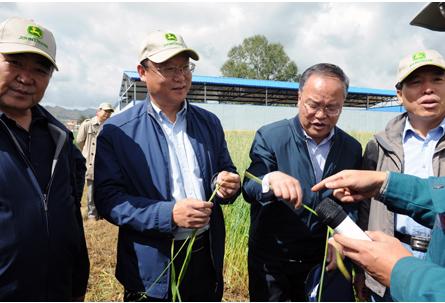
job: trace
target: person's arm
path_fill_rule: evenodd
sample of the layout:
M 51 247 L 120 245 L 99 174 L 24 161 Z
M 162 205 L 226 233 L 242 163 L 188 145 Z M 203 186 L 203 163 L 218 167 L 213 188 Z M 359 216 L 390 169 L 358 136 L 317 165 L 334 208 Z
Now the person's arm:
M 417 301 L 436 302 L 445 301 L 445 268 L 431 262 L 412 257 L 408 258 L 403 258 L 396 263 L 391 273 L 391 295 L 395 301 Z
M 87 134 L 87 125 L 86 121 L 83 121 L 80 126 L 76 137 L 76 141 L 77 145 L 82 152 L 86 140 Z
M 271 147 L 269 147 L 266 139 L 260 129 L 256 134 L 250 152 L 251 163 L 247 171 L 260 179 L 267 180 L 266 184 L 270 191 L 264 190 L 262 185 L 246 177 L 244 178 L 242 190 L 245 201 L 250 203 L 255 202 L 265 205 L 273 201 L 280 200 L 291 202 L 287 205 L 298 208 L 302 203 L 302 190 L 299 181 L 293 177 L 277 170 L 278 167 L 274 153 Z
M 77 235 L 79 238 L 81 249 L 80 253 L 76 257 L 75 265 L 73 266 L 72 281 L 72 301 L 83 301 L 86 293 L 89 275 L 89 270 L 90 266 L 84 231 L 81 210 L 81 200 L 83 192 L 85 180 L 85 173 L 86 169 L 85 164 L 85 160 L 80 151 L 76 148 L 72 142 L 72 134 L 70 133 L 69 147 L 71 155 L 71 172 L 70 174 L 73 193 L 71 194 L 75 197 L 76 203 L 76 217 L 79 229 L 79 234 Z
M 432 228 L 437 213 L 445 212 L 445 203 L 442 202 L 445 195 L 445 177 L 431 177 L 427 179 L 422 179 L 414 176 L 396 173 L 389 173 L 388 182 L 386 187 L 382 193 L 379 199 L 388 206 L 391 211 L 404 214 L 409 216 L 421 224 Z
M 142 196 L 136 196 L 128 193 L 128 182 L 124 176 L 120 166 L 121 159 L 116 155 L 113 144 L 112 130 L 107 131 L 107 127 L 113 129 L 112 125 L 105 125 L 97 139 L 97 143 L 95 161 L 94 198 L 96 207 L 100 215 L 110 222 L 121 227 L 126 227 L 141 232 L 154 232 L 172 234 L 176 226 L 173 221 L 173 209 L 175 205 L 175 201 L 161 201 L 152 199 Z

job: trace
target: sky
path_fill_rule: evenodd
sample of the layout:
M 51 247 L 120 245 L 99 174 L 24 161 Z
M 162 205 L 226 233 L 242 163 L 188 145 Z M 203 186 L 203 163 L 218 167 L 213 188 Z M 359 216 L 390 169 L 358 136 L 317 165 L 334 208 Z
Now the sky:
M 13 15 L 33 19 L 53 32 L 57 45 L 57 63 L 60 70 L 53 75 L 42 104 L 81 109 L 97 107 L 102 102 L 117 103 L 123 72 L 127 70 L 136 70 L 139 49 L 144 36 L 151 31 L 161 29 L 174 31 L 182 35 L 187 45 L 197 51 L 200 57 L 194 74 L 205 76 L 221 76 L 220 69 L 226 60 L 228 51 L 234 46 L 241 44 L 243 39 L 259 34 L 264 35 L 270 42 L 282 44 L 286 53 L 297 65 L 300 73 L 313 64 L 327 62 L 339 65 L 349 75 L 351 86 L 371 88 L 393 89 L 398 63 L 402 57 L 421 49 L 435 49 L 445 55 L 444 33 L 430 31 L 423 28 L 409 25 L 410 20 L 428 3 L 399 2 L 385 3 L 364 2 L 360 3 L 330 2 L 317 3 L 273 2 L 228 2 L 224 3 L 196 2 L 167 3 L 145 2 L 119 2 L 75 3 L 1 2 L 0 7 L 0 22 Z

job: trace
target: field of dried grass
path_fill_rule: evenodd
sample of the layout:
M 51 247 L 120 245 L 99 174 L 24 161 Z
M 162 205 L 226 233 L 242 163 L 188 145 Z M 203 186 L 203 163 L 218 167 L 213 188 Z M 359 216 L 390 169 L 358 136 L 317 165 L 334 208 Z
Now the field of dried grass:
M 114 276 L 116 257 L 117 227 L 103 220 L 93 222 L 86 220 L 84 224 L 90 259 L 90 275 L 86 297 L 86 301 L 123 301 L 123 288 Z M 249 206 L 240 196 L 233 205 L 223 207 L 227 231 L 224 276 L 225 282 L 224 301 L 233 301 L 237 302 L 248 301 L 247 253 L 247 244 L 249 225 Z M 249 163 L 248 155 L 254 132 L 231 131 L 226 133 L 229 151 L 242 178 Z M 372 134 L 352 133 L 364 146 Z M 82 203 L 82 209 L 85 218 L 86 206 L 85 194 Z

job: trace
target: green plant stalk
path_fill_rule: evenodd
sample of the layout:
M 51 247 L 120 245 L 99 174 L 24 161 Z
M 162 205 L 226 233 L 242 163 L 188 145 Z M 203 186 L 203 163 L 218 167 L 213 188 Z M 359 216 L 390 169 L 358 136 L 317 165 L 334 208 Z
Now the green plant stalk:
M 168 269 L 173 263 L 173 262 L 179 254 L 181 250 L 182 250 L 186 243 L 186 241 L 184 241 L 184 242 L 178 251 L 173 257 L 167 265 L 166 267 L 156 279 L 152 284 L 147 291 L 147 295 L 151 289 L 159 280 L 166 272 Z M 174 240 L 172 243 L 171 249 L 171 253 L 173 256 L 174 246 Z
M 172 264 L 171 269 L 170 277 L 172 296 L 172 301 L 174 302 L 176 301 L 176 297 L 177 295 L 180 301 L 180 296 L 176 281 L 176 271 L 174 266 Z M 171 250 L 171 254 L 173 257 L 174 253 L 174 240 L 172 241 Z
M 318 301 L 320 301 L 321 297 L 322 289 L 321 291 L 324 276 L 326 259 L 327 258 L 328 240 L 330 235 L 333 234 L 333 229 L 328 226 L 326 242 L 325 251 L 322 270 L 320 283 L 319 290 L 319 296 Z M 341 257 L 339 253 L 336 249 L 336 254 L 337 264 L 338 268 L 345 278 L 349 281 L 351 280 L 351 276 L 347 270 Z M 261 185 L 262 185 L 262 180 L 259 178 L 255 176 L 246 170 L 245 172 L 245 176 L 250 179 Z M 303 207 L 315 215 L 318 216 L 318 215 L 315 210 L 304 204 L 302 204 Z
M 262 185 L 262 180 L 259 178 L 255 176 L 246 170 L 245 172 L 245 176 L 259 184 Z M 316 212 L 313 209 L 308 206 L 304 204 L 302 204 L 302 208 L 303 207 L 307 210 L 314 214 L 314 215 L 318 216 Z M 272 187 L 269 188 L 272 189 Z
M 172 301 L 175 302 L 177 295 L 180 302 L 182 301 L 180 297 L 179 288 L 182 280 L 188 267 L 191 257 L 192 250 L 194 242 L 195 242 L 196 238 L 197 229 L 195 229 L 190 236 L 188 236 L 185 242 L 188 242 L 188 248 L 187 246 L 186 256 L 183 263 L 178 277 L 177 282 L 172 283 Z M 213 203 L 213 200 L 217 193 L 220 187 L 221 186 L 217 183 L 213 192 L 211 196 L 208 201 Z M 174 270 L 174 265 L 172 265 L 172 273 Z
M 176 254 L 174 254 L 174 239 L 172 242 L 171 251 L 171 255 L 173 256 L 170 261 L 161 273 L 152 284 L 147 291 L 147 295 L 149 292 L 152 288 L 168 270 L 171 265 L 172 267 L 172 274 L 175 276 L 174 266 L 172 266 L 173 263 L 176 258 L 185 246 L 190 239 L 191 237 L 195 237 L 196 231 L 197 230 L 194 230 L 191 236 L 187 237 L 186 239 L 181 246 Z M 220 185 L 216 183 L 216 187 L 209 200 L 209 202 L 212 202 L 216 194 L 220 187 Z M 179 285 L 178 287 L 175 287 L 175 289 L 178 289 Z M 176 278 L 174 283 L 176 284 Z M 172 292 L 173 294 L 173 289 Z

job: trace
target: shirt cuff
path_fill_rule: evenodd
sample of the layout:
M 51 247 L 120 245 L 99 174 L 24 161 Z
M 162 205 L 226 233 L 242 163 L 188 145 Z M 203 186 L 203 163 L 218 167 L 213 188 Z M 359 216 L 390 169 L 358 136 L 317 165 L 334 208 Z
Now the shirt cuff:
M 269 177 L 270 173 L 269 173 L 265 175 L 264 176 L 262 180 L 262 193 L 266 193 L 269 192 L 270 188 L 269 181 Z
M 378 194 L 376 198 L 377 200 L 382 201 L 383 201 L 385 193 L 386 193 L 388 187 L 390 175 L 390 172 L 388 171 L 386 171 L 386 178 L 379 190 Z

